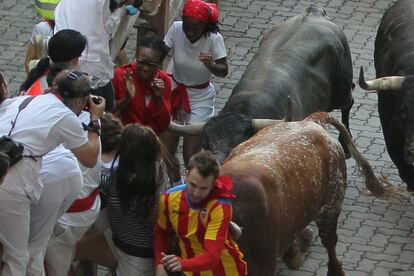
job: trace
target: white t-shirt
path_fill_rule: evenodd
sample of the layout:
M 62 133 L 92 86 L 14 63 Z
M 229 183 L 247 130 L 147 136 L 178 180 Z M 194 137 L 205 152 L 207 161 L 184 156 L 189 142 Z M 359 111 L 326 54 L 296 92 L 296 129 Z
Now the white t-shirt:
M 107 83 L 113 78 L 114 70 L 114 64 L 110 58 L 109 43 L 111 36 L 119 24 L 122 13 L 126 13 L 124 8 L 117 9 L 112 13 L 110 13 L 109 6 L 109 0 L 61 0 L 54 11 L 55 19 L 55 32 L 64 29 L 73 29 L 78 31 L 87 37 L 88 44 L 80 59 L 80 64 L 81 70 L 100 78 Z
M 40 35 L 44 37 L 51 37 L 53 34 L 53 29 L 46 21 L 42 21 L 34 26 L 32 30 L 32 33 L 30 39 L 30 41 L 33 45 L 35 42 L 35 37 L 36 35 Z
M 197 42 L 193 43 L 190 42 L 185 35 L 182 29 L 182 21 L 177 21 L 172 24 L 164 39 L 166 44 L 173 52 L 173 62 L 174 62 L 172 71 L 174 78 L 179 82 L 190 86 L 202 84 L 210 81 L 212 74 L 198 59 L 201 52 L 212 54 L 214 60 L 220 59 L 227 56 L 223 38 L 220 33 L 213 33 L 208 36 L 202 36 Z
M 40 171 L 41 179 L 50 178 L 58 184 L 58 180 L 67 178 L 73 176 L 81 175 L 81 172 L 78 163 L 77 159 L 71 151 L 67 149 L 62 145 L 60 145 L 50 152 L 45 155 L 42 159 L 42 165 Z
M 69 109 L 53 94 L 38 95 L 29 103 L 27 107 L 20 112 L 11 135 L 12 139 L 24 145 L 24 155 L 42 156 L 62 144 L 68 149 L 72 149 L 80 147 L 88 142 L 87 136 L 85 135 L 78 117 Z M 3 188 L 10 192 L 25 195 L 35 202 L 39 199 L 43 186 L 38 176 L 41 163 L 41 157 L 32 158 L 26 157 L 14 166 L 10 168 L 3 184 Z M 0 136 L 9 134 L 11 123 L 6 123 L 14 121 L 20 105 L 27 96 L 23 96 L 16 99 L 6 106 L 6 111 L 0 116 L 0 122 L 5 122 L 0 125 Z
M 227 56 L 223 38 L 220 33 L 213 33 L 208 36 L 202 36 L 196 43 L 190 43 L 182 29 L 182 21 L 177 21 L 172 24 L 164 39 L 166 44 L 173 52 L 173 64 L 172 73 L 175 80 L 187 86 L 191 86 L 203 84 L 210 81 L 212 74 L 198 59 L 201 52 L 212 54 L 214 60 L 220 59 Z M 187 88 L 187 92 L 190 105 L 192 110 L 191 114 L 183 114 L 183 123 L 191 124 L 206 121 L 214 115 L 214 107 L 215 91 L 214 86 L 210 83 L 208 87 L 200 89 Z M 177 86 L 173 81 L 173 89 Z
M 74 226 L 88 226 L 94 223 L 99 214 L 100 208 L 101 203 L 100 196 L 98 195 L 91 209 L 83 212 L 70 213 L 66 213 L 62 215 L 58 222 L 65 225 Z M 88 168 L 79 163 L 83 178 L 83 184 L 80 195 L 79 195 L 78 199 L 84 198 L 88 196 L 98 187 L 100 183 L 101 165 L 101 152 L 99 154 L 96 165 L 92 168 Z M 85 124 L 88 125 L 90 121 L 90 113 L 83 111 L 79 117 L 80 121 Z

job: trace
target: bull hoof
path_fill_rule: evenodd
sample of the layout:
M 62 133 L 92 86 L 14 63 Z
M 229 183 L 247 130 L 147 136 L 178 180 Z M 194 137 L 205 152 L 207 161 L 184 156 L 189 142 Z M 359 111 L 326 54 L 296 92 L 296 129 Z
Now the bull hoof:
M 342 267 L 338 267 L 340 268 L 332 269 L 328 269 L 327 276 L 345 276 L 345 272 L 342 269 Z
M 312 244 L 313 242 L 313 231 L 311 228 L 307 227 L 305 227 L 300 234 L 296 240 L 296 241 L 301 252 L 307 252 Z
M 297 245 L 295 244 L 293 244 L 283 256 L 283 261 L 288 268 L 292 270 L 299 270 L 302 264 L 302 258 L 301 253 Z

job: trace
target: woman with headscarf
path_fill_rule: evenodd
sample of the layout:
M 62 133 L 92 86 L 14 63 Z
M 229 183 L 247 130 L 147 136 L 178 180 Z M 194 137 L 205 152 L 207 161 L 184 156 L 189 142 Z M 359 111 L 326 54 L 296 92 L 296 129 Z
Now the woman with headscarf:
M 173 50 L 173 66 L 172 70 L 173 84 L 173 90 L 171 98 L 171 103 L 175 121 L 182 124 L 194 124 L 204 122 L 211 118 L 214 114 L 214 104 L 216 92 L 214 87 L 210 81 L 213 75 L 219 77 L 225 77 L 228 73 L 227 56 L 223 38 L 219 32 L 218 22 L 219 16 L 217 5 L 212 3 L 206 3 L 201 0 L 189 0 L 184 3 L 182 14 L 182 21 L 174 22 L 167 33 L 164 39 L 168 47 Z M 201 149 L 201 136 L 184 136 L 183 151 L 184 163 L 187 165 L 190 156 Z M 171 132 L 166 132 L 161 135 L 161 140 L 165 143 L 171 155 L 175 155 L 179 140 L 179 136 Z M 178 179 L 180 172 L 176 172 Z

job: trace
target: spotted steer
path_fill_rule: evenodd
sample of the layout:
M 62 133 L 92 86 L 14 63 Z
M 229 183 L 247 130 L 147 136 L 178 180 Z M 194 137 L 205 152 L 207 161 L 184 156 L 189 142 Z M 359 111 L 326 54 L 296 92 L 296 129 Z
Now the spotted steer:
M 358 153 L 345 127 L 337 120 L 327 113 L 314 113 L 302 121 L 279 123 L 265 128 L 258 132 L 251 138 L 233 149 L 222 167 L 222 174 L 233 177 L 236 198 L 233 203 L 234 210 L 233 217 L 234 221 L 243 227 L 243 234 L 238 243 L 245 255 L 250 275 L 273 276 L 275 272 L 276 257 L 288 253 L 295 238 L 304 227 L 314 220 L 318 226 L 320 239 L 329 253 L 328 275 L 344 275 L 341 264 L 337 259 L 335 249 L 337 242 L 337 222 L 344 196 L 347 180 L 346 167 L 344 153 L 339 143 L 327 133 L 321 125 L 332 124 L 344 137 L 345 142 L 360 168 L 365 179 L 365 184 L 374 195 L 384 195 L 388 192 L 375 176 L 368 162 Z

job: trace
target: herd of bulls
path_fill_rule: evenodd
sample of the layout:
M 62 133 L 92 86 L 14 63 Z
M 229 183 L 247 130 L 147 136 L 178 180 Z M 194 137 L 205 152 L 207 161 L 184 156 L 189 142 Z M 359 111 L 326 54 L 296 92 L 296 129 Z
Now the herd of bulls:
M 303 13 L 276 25 L 264 36 L 256 53 L 219 115 L 203 125 L 183 126 L 171 125 L 172 130 L 187 134 L 202 133 L 204 148 L 214 152 L 222 164 L 222 173 L 233 177 L 236 198 L 233 203 L 234 211 L 233 218 L 243 229 L 243 235 L 238 242 L 245 255 L 250 275 L 274 275 L 277 256 L 290 255 L 295 252 L 294 241 L 302 229 L 312 221 L 316 222 L 321 240 L 328 252 L 328 275 L 345 275 L 336 255 L 337 223 L 345 192 L 347 180 L 345 158 L 353 156 L 360 167 L 367 187 L 374 195 L 383 197 L 392 196 L 394 192 L 376 177 L 369 164 L 357 151 L 349 133 L 349 114 L 352 106 L 353 72 L 350 49 L 343 30 L 327 19 L 325 10 L 312 5 Z M 378 92 L 378 110 L 388 152 L 409 190 L 414 190 L 414 90 L 414 34 L 411 29 L 414 24 L 414 0 L 399 0 L 384 14 L 377 33 L 374 56 L 377 79 L 365 82 L 362 69 L 360 75 L 360 87 Z M 339 143 L 329 135 L 322 126 L 329 123 L 340 131 Z M 342 123 L 328 113 L 335 109 L 341 109 Z M 291 119 L 295 122 L 286 122 L 285 118 Z

